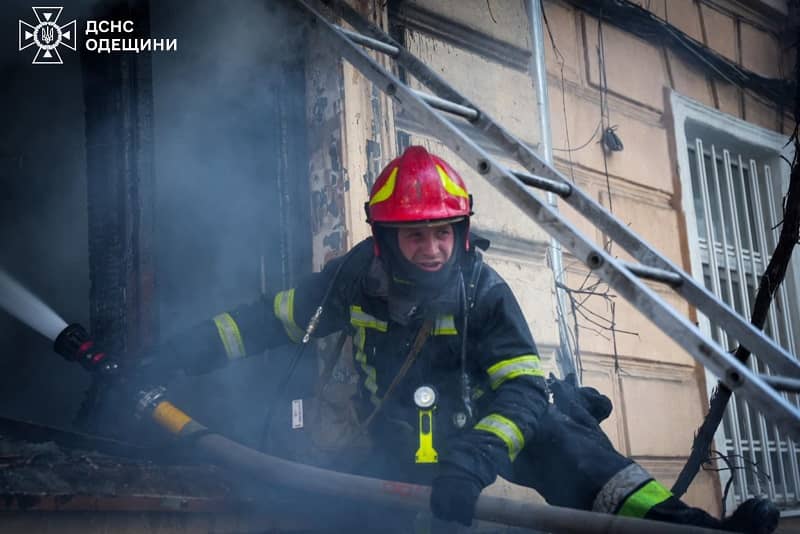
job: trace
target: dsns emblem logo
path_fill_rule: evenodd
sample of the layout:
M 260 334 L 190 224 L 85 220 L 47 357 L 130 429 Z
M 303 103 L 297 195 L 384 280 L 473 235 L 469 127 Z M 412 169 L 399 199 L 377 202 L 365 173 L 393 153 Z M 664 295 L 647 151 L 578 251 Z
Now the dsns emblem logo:
M 21 51 L 33 45 L 39 47 L 32 63 L 36 64 L 63 64 L 58 48 L 62 45 L 74 51 L 76 47 L 76 21 L 74 20 L 62 26 L 57 25 L 63 7 L 32 7 L 38 23 L 34 26 L 19 19 L 19 50 Z

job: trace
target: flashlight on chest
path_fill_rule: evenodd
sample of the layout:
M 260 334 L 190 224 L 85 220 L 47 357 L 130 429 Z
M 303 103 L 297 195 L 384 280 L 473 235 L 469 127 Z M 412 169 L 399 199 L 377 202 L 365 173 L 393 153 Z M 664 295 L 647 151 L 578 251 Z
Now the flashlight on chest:
M 438 460 L 438 454 L 433 445 L 433 430 L 434 426 L 433 413 L 436 408 L 437 398 L 436 391 L 430 386 L 425 385 L 416 389 L 414 393 L 414 402 L 418 409 L 419 429 L 419 447 L 415 455 L 415 463 L 436 463 Z

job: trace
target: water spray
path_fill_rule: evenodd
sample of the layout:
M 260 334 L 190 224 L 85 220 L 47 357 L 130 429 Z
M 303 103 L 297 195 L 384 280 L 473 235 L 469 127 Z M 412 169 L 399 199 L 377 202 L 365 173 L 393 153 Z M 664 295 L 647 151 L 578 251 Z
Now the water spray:
M 118 371 L 118 365 L 107 356 L 106 352 L 98 349 L 85 328 L 76 323 L 68 325 L 59 315 L 34 294 L 4 271 L 0 269 L 0 307 L 16 318 L 55 343 L 53 349 L 68 361 L 77 362 L 86 369 L 92 371 L 98 370 L 105 373 Z
M 37 297 L 0 268 L 0 307 L 53 342 L 61 331 L 68 325 L 60 316 Z

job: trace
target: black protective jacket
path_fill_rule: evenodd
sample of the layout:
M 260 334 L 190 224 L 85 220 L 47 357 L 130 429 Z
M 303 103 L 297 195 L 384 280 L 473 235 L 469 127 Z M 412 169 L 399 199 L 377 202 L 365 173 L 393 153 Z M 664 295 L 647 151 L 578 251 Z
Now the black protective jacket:
M 509 476 L 512 461 L 537 431 L 538 420 L 547 407 L 544 379 L 534 341 L 517 302 L 508 285 L 492 268 L 482 262 L 481 252 L 473 249 L 462 256 L 459 268 L 465 284 L 459 298 L 420 310 L 405 325 L 391 319 L 382 263 L 374 254 L 372 240 L 366 239 L 345 255 L 329 262 L 321 272 L 311 274 L 297 286 L 215 317 L 170 343 L 170 350 L 177 353 L 188 373 L 204 372 L 223 365 L 227 360 L 259 353 L 267 348 L 300 341 L 315 310 L 324 300 L 324 309 L 314 335 L 321 337 L 343 329 L 352 335 L 356 369 L 360 374 L 358 402 L 362 418 L 367 416 L 381 400 L 402 365 L 425 317 L 433 320 L 433 328 L 410 370 L 383 405 L 370 430 L 375 444 L 374 454 L 385 457 L 385 465 L 397 465 L 398 473 L 373 473 L 384 476 L 414 473 L 409 477 L 418 482 L 428 482 L 435 473 L 434 466 L 414 466 L 418 439 L 418 413 L 413 401 L 413 391 L 421 385 L 431 385 L 438 393 L 434 442 L 440 461 L 454 464 L 473 474 L 484 486 L 492 483 L 498 473 Z M 466 413 L 462 395 L 462 347 L 475 414 L 462 429 L 455 422 L 458 413 Z M 468 308 L 467 338 L 463 340 L 464 310 Z

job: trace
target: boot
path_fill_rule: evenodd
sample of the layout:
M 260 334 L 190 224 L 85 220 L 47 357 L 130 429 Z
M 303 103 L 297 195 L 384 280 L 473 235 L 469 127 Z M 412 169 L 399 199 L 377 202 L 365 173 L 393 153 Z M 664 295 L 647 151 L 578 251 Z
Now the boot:
M 749 534 L 770 534 L 777 528 L 780 514 L 778 508 L 769 499 L 763 498 L 751 498 L 742 503 L 733 513 L 722 521 L 722 526 L 724 530 Z

